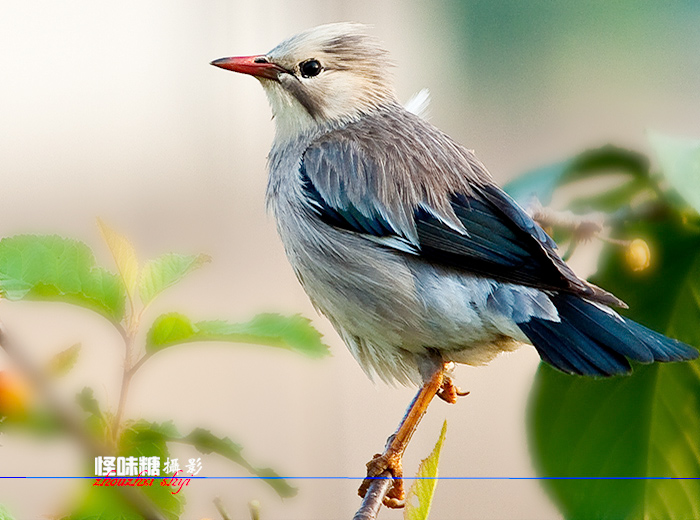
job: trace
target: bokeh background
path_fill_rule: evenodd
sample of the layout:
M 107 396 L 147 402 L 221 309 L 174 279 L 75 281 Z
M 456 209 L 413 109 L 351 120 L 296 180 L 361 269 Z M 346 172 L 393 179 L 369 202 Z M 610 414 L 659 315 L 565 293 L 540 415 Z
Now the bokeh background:
M 274 131 L 265 97 L 256 81 L 209 67 L 208 62 L 218 57 L 265 52 L 289 35 L 320 23 L 348 20 L 369 23 L 393 54 L 398 93 L 404 100 L 425 86 L 431 90 L 431 121 L 477 154 L 501 183 L 529 169 L 607 142 L 647 149 L 645 132 L 649 127 L 671 134 L 697 135 L 700 106 L 700 3 L 694 0 L 605 2 L 448 0 L 432 1 L 180 1 L 150 0 L 98 1 L 2 0 L 0 20 L 0 235 L 50 231 L 88 242 L 104 266 L 112 263 L 94 224 L 97 215 L 131 238 L 142 259 L 169 251 L 211 254 L 213 262 L 164 295 L 150 314 L 180 309 L 195 319 L 225 318 L 243 320 L 262 310 L 310 315 L 333 349 L 333 357 L 315 361 L 285 352 L 253 347 L 200 344 L 170 349 L 144 368 L 134 381 L 127 417 L 177 421 L 183 432 L 200 425 L 240 442 L 251 462 L 275 467 L 282 475 L 305 477 L 362 477 L 364 464 L 392 432 L 415 390 L 370 383 L 327 322 L 315 314 L 288 265 L 271 220 L 264 212 L 265 159 Z M 440 466 L 443 477 L 533 477 L 525 433 L 525 412 L 529 390 L 539 359 L 533 348 L 525 347 L 480 368 L 459 367 L 456 381 L 472 393 L 455 406 L 435 402 L 404 458 L 407 475 L 432 448 L 444 418 L 450 424 Z M 0 302 L 0 318 L 38 362 L 79 340 L 84 344 L 79 363 L 57 390 L 67 401 L 86 384 L 92 386 L 104 407 L 115 406 L 123 359 L 119 338 L 99 316 L 64 305 Z M 233 480 L 196 481 L 188 487 L 185 518 L 218 518 L 211 499 L 220 495 L 235 518 L 244 518 L 249 499 L 261 501 L 263 518 L 313 519 L 350 517 L 359 504 L 354 480 L 296 480 L 299 496 L 282 501 L 261 482 Z M 432 519 L 556 519 L 560 515 L 535 480 L 444 480 L 437 487 Z M 85 473 L 80 448 L 70 441 L 44 441 L 5 435 L 0 438 L 0 476 L 80 476 Z M 58 510 L 72 499 L 79 483 L 72 480 L 1 480 L 0 499 L 19 519 L 35 519 Z M 213 456 L 203 458 L 203 476 L 246 475 L 240 469 Z M 573 266 L 584 276 L 596 266 L 578 255 Z M 177 452 L 181 459 L 201 456 L 185 446 Z M 381 517 L 400 518 L 400 513 L 385 511 Z

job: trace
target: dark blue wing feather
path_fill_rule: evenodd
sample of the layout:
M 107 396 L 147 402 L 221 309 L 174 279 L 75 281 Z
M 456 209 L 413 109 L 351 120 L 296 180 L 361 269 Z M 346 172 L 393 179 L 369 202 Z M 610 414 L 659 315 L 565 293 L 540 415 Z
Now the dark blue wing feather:
M 336 199 L 334 205 L 322 196 L 307 174 L 303 163 L 300 170 L 302 181 L 303 191 L 320 217 L 327 223 L 339 228 L 380 237 L 397 235 L 398 231 L 394 229 L 388 220 L 384 219 L 380 212 L 370 205 L 366 205 L 362 208 L 358 208 L 352 201 L 347 198 L 341 186 L 334 197 Z
M 576 296 L 565 294 L 557 294 L 551 298 L 557 309 L 560 320 L 554 321 L 533 317 L 526 322 L 517 324 L 530 340 L 544 360 L 564 372 L 583 375 L 608 376 L 630 372 L 630 366 L 627 358 L 643 363 L 690 360 L 698 357 L 698 351 L 682 342 L 668 338 L 637 323 Z
M 327 138 L 310 146 L 304 154 L 300 168 L 302 190 L 314 212 L 326 223 L 337 228 L 362 234 L 389 247 L 420 256 L 429 262 L 448 266 L 507 282 L 516 283 L 544 289 L 572 292 L 609 304 L 622 304 L 615 297 L 580 280 L 555 252 L 556 246 L 550 237 L 504 192 L 491 182 L 486 172 L 482 172 L 480 182 L 462 183 L 462 187 L 454 191 L 441 187 L 442 193 L 436 193 L 438 184 L 425 171 L 412 169 L 424 167 L 423 162 L 410 160 L 411 150 L 388 150 L 376 160 L 377 150 L 367 152 L 365 143 L 358 139 L 333 139 Z M 435 203 L 436 199 L 446 201 L 442 207 Z

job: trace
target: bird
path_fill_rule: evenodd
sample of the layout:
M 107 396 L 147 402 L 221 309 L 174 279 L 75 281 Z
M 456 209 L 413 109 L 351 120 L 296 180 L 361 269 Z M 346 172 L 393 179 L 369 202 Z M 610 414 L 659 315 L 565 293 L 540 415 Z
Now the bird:
M 259 79 L 271 107 L 276 131 L 268 158 L 267 206 L 274 217 L 289 262 L 312 303 L 332 324 L 367 375 L 392 383 L 419 385 L 419 392 L 387 448 L 368 463 L 368 476 L 359 492 L 365 494 L 372 479 L 387 472 L 395 479 L 384 504 L 400 508 L 403 498 L 400 459 L 407 442 L 434 394 L 451 403 L 462 393 L 452 382 L 448 371 L 454 363 L 484 365 L 500 353 L 532 344 L 543 361 L 570 375 L 605 377 L 630 373 L 630 360 L 642 363 L 692 360 L 698 356 L 697 349 L 649 329 L 617 313 L 612 307 L 626 307 L 616 296 L 578 277 L 556 252 L 556 244 L 522 207 L 502 190 L 476 155 L 421 117 L 401 106 L 393 85 L 390 57 L 383 44 L 362 24 L 344 22 L 317 26 L 288 38 L 265 54 L 217 59 L 210 64 Z

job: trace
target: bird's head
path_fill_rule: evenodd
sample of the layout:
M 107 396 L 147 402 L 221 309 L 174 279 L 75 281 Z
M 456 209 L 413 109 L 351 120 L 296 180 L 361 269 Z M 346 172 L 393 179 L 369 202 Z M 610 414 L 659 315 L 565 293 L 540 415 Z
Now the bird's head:
M 351 23 L 336 23 L 317 27 L 288 38 L 265 55 L 224 58 L 211 62 L 215 66 L 257 77 L 266 91 L 277 127 L 278 137 L 291 137 L 318 126 L 349 121 L 384 105 L 396 102 L 396 96 L 392 85 L 388 53 L 375 38 L 369 35 L 363 25 Z

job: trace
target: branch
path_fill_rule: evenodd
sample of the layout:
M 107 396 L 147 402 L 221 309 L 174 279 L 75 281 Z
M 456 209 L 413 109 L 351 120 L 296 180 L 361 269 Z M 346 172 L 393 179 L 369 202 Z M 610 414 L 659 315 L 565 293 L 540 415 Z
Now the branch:
M 569 211 L 557 211 L 547 207 L 543 207 L 538 198 L 534 198 L 527 207 L 527 212 L 542 228 L 553 227 L 560 228 L 571 232 L 575 242 L 585 241 L 599 234 L 603 229 L 607 216 L 603 213 L 597 212 L 581 215 L 577 215 Z
M 145 362 L 146 362 L 152 357 L 153 353 L 151 352 L 152 353 L 147 353 L 142 356 L 128 371 L 128 376 L 132 377 L 134 373 L 138 371 Z
M 376 519 L 383 502 L 384 498 L 392 484 L 392 474 L 387 470 L 382 473 L 378 476 L 374 478 L 368 489 L 362 502 L 361 506 L 355 514 L 352 520 L 372 520 Z
M 132 359 L 134 351 L 134 339 L 136 332 L 137 325 L 132 322 L 128 333 L 124 336 L 125 346 L 125 356 L 120 393 L 117 409 L 114 417 L 112 427 L 113 439 L 115 443 L 119 437 L 124 411 L 128 396 L 131 380 L 136 370 L 149 356 L 143 356 L 139 363 L 133 364 Z

